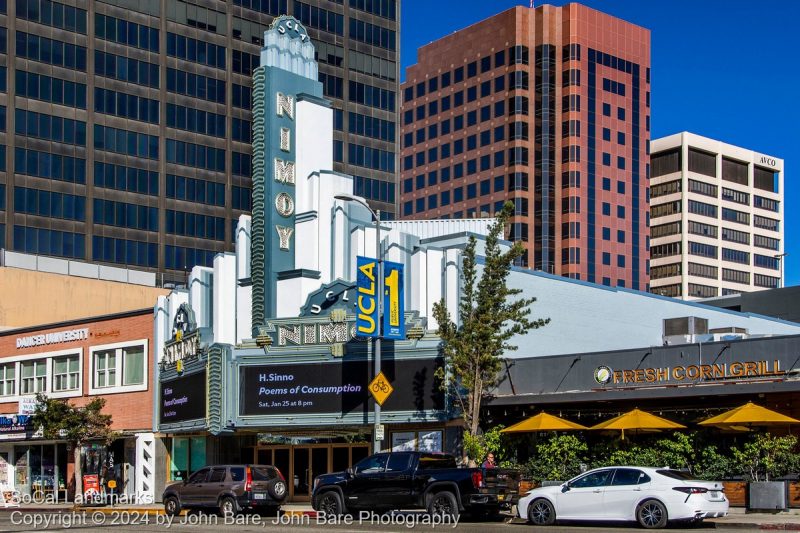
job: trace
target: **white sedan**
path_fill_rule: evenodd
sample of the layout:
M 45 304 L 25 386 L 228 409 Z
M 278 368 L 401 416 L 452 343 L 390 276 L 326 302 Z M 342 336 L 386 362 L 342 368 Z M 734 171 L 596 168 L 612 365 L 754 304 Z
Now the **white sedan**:
M 729 507 L 721 483 L 696 480 L 686 472 L 667 469 L 623 466 L 594 469 L 580 475 L 561 485 L 535 488 L 521 498 L 518 504 L 518 515 L 535 525 L 551 525 L 557 520 L 636 521 L 644 528 L 652 529 L 666 527 L 668 521 L 699 521 L 705 518 L 722 517 L 727 515 Z

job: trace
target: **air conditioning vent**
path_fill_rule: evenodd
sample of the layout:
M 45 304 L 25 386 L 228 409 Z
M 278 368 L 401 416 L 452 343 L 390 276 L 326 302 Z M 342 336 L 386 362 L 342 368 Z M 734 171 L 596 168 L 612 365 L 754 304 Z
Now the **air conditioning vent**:
M 708 328 L 708 319 L 697 317 L 682 317 L 678 318 L 663 319 L 663 337 L 669 337 L 683 335 L 704 335 L 709 333 Z

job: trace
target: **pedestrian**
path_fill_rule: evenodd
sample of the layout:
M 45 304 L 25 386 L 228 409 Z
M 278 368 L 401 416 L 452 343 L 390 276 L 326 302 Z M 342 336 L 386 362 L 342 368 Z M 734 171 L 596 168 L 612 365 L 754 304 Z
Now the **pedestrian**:
M 486 469 L 491 468 L 496 468 L 495 460 L 493 452 L 489 452 L 486 457 L 486 459 L 482 466 L 482 467 Z

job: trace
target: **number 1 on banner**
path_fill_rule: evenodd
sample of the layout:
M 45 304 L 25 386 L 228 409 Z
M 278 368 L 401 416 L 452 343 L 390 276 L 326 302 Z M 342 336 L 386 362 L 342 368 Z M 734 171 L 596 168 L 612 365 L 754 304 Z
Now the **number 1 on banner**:
M 383 270 L 384 282 L 384 290 L 383 299 L 384 305 L 383 326 L 383 337 L 387 339 L 400 340 L 405 340 L 404 299 L 404 264 L 385 261 Z
M 384 283 L 385 289 L 388 296 L 389 305 L 387 310 L 389 314 L 389 326 L 400 326 L 399 309 L 399 289 L 398 285 L 399 277 L 399 272 L 393 268 L 392 273 L 385 277 Z

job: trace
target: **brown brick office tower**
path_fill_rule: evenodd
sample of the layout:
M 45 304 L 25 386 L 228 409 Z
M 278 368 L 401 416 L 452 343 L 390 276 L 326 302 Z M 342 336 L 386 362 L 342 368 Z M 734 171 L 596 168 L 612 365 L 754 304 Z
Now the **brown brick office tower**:
M 400 215 L 405 218 L 492 216 L 507 199 L 515 202 L 516 212 L 508 239 L 524 241 L 528 252 L 521 262 L 532 268 L 587 281 L 646 290 L 648 283 L 648 220 L 650 31 L 578 4 L 557 7 L 546 5 L 534 9 L 515 7 L 418 49 L 418 63 L 408 68 L 402 88 L 402 162 Z

